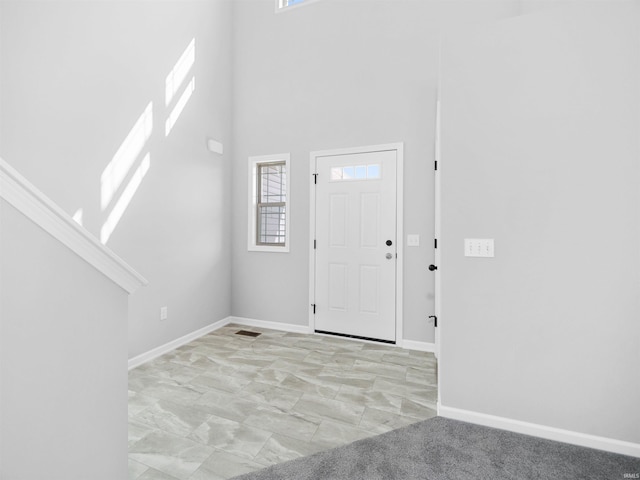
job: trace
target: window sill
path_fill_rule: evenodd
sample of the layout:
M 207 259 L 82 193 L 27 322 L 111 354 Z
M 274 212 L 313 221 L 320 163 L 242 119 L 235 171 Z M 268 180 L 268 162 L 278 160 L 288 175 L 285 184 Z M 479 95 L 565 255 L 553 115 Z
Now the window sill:
M 248 245 L 248 251 L 266 252 L 277 253 L 289 253 L 289 245 L 280 247 L 276 246 Z

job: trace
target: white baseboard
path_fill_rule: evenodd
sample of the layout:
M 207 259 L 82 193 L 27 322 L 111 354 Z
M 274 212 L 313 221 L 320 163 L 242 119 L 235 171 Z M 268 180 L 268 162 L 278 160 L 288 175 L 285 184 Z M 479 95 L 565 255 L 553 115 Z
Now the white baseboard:
M 436 352 L 436 348 L 435 343 L 424 342 L 407 340 L 402 340 L 399 346 L 405 349 L 420 351 L 434 353 Z
M 636 457 L 640 457 L 640 444 L 587 434 L 506 418 L 445 406 L 438 404 L 438 415 L 447 418 L 528 435 L 599 450 Z
M 228 323 L 233 323 L 245 326 L 255 327 L 276 330 L 297 333 L 309 334 L 313 333 L 308 325 L 298 325 L 276 322 L 232 316 L 228 318 Z
M 128 369 L 130 370 L 154 359 L 209 333 L 229 324 L 232 317 L 228 317 L 214 323 L 158 347 L 132 358 L 128 362 Z

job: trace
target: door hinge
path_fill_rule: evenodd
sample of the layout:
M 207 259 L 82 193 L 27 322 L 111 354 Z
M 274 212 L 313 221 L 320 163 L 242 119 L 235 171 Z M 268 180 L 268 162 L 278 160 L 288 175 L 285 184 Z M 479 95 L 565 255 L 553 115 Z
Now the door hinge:
M 315 316 L 316 312 L 316 304 L 311 304 L 311 305 L 313 308 L 313 313 Z
M 317 242 L 315 238 L 314 240 L 314 249 L 318 248 L 317 247 Z
M 316 173 L 312 174 L 312 175 L 314 178 L 314 184 L 317 184 L 317 178 L 318 174 Z
M 438 247 L 438 240 L 436 239 L 434 239 L 434 248 L 437 249 Z
M 434 168 L 437 172 L 438 168 L 438 161 L 436 161 L 438 160 L 434 161 Z
M 434 327 L 435 327 L 439 326 L 437 324 L 437 316 L 433 315 L 428 317 L 429 318 L 433 318 L 434 320 Z

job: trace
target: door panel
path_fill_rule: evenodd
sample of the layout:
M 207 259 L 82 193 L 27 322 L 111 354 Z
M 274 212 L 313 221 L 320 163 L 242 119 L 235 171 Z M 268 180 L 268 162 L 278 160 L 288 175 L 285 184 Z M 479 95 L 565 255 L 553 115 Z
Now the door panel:
M 316 309 L 315 326 L 316 330 L 391 341 L 395 341 L 396 319 L 396 150 L 387 151 L 318 157 L 316 161 L 317 182 L 316 189 Z

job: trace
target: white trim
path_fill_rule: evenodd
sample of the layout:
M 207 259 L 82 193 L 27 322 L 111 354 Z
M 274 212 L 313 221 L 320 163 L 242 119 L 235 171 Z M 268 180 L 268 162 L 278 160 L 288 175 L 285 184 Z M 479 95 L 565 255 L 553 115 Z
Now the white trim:
M 232 323 L 245 326 L 254 327 L 288 332 L 306 334 L 310 334 L 314 332 L 306 325 L 299 325 L 277 322 L 241 317 L 230 316 L 228 319 L 228 323 Z
M 318 157 L 389 151 L 396 151 L 396 243 L 397 247 L 396 280 L 396 345 L 402 345 L 403 339 L 403 272 L 404 258 L 403 254 L 404 240 L 403 219 L 404 197 L 403 180 L 404 150 L 404 142 L 368 146 L 344 148 L 310 152 L 310 174 L 316 173 L 316 161 Z M 309 212 L 310 220 L 309 263 L 309 328 L 311 332 L 315 331 L 315 318 L 311 305 L 315 303 L 315 250 L 313 246 L 313 239 L 315 238 L 316 206 L 315 188 L 310 188 L 310 208 Z
M 148 281 L 76 222 L 64 211 L 35 187 L 4 160 L 0 158 L 0 197 L 9 203 L 28 218 L 130 294 L 140 287 L 147 285 Z
M 197 339 L 229 324 L 232 317 L 228 317 L 221 320 L 195 331 L 181 337 L 128 360 L 128 369 L 130 370 L 161 356 L 174 350 Z
M 280 253 L 288 253 L 290 250 L 291 186 L 290 153 L 281 154 L 252 156 L 248 158 L 248 226 L 247 251 L 253 251 Z M 256 238 L 257 202 L 256 181 L 257 183 L 256 174 L 257 165 L 261 163 L 280 162 L 285 161 L 286 186 L 285 219 L 285 242 L 284 246 L 277 246 L 257 245 Z
M 445 406 L 438 404 L 438 415 L 444 417 L 490 427 L 533 436 L 614 453 L 636 457 L 640 457 L 640 444 L 556 428 L 482 413 Z
M 404 344 L 403 321 L 403 297 L 404 289 L 403 285 L 404 273 L 404 188 L 404 142 L 394 143 L 397 154 L 396 165 L 396 201 L 397 257 L 398 259 L 396 267 L 396 343 Z
M 436 345 L 433 343 L 407 340 L 403 340 L 399 346 L 404 349 L 411 350 L 434 353 L 436 352 Z
M 436 102 L 436 121 L 435 144 L 435 150 L 434 155 L 437 168 L 434 172 L 434 220 L 434 236 L 438 242 L 442 242 L 441 235 L 441 172 L 442 166 L 441 153 L 441 105 L 439 97 Z M 434 305 L 434 314 L 439 321 L 441 314 L 441 269 L 442 265 L 441 244 L 434 251 L 434 264 L 439 268 L 434 273 L 435 294 Z M 436 358 L 440 353 L 441 338 L 440 327 L 434 327 L 434 331 L 436 351 Z

